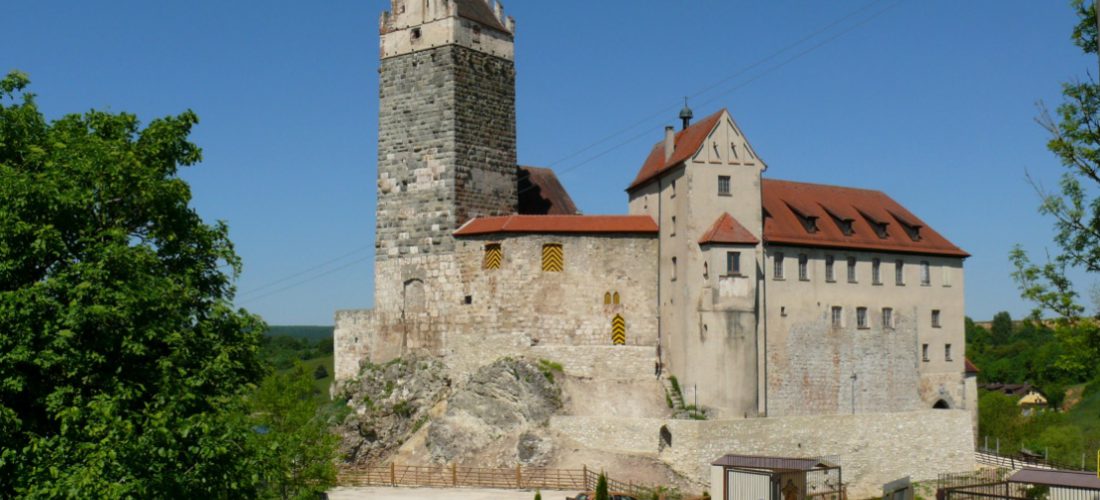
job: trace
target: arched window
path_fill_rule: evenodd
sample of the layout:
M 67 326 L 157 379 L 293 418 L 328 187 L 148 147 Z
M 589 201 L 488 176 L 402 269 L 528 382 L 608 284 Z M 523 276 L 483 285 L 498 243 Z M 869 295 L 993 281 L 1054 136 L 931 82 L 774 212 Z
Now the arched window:
M 604 305 L 611 305 L 612 300 L 612 296 L 610 292 L 606 292 L 604 296 Z
M 940 399 L 934 404 L 933 409 L 950 409 L 951 407 L 949 403 L 945 400 L 944 399 Z
M 620 294 L 616 291 L 613 295 L 613 304 L 618 305 L 620 304 Z

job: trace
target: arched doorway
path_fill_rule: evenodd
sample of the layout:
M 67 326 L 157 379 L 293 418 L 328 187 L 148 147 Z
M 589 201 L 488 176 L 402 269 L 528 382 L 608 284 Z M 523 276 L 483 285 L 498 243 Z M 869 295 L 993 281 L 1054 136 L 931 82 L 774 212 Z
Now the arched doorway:
M 940 399 L 934 404 L 933 409 L 951 409 L 950 405 L 947 401 L 943 399 Z

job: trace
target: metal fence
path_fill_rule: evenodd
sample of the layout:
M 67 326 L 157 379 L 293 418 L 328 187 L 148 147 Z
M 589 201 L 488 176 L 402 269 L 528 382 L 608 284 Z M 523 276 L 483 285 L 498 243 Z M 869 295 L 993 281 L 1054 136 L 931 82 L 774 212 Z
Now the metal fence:
M 1005 469 L 989 469 L 969 473 L 941 474 L 937 482 L 937 499 L 954 500 L 999 499 L 1006 500 L 1100 500 L 1100 489 L 1009 481 L 1013 471 Z
M 1090 470 L 1087 466 L 1083 467 L 1078 464 L 1068 464 L 1042 458 L 1020 454 L 1016 455 L 1002 455 L 991 449 L 979 448 L 975 451 L 975 459 L 977 463 L 991 466 L 1012 469 L 1019 469 L 1025 467 L 1048 469 L 1071 470 L 1081 471 Z

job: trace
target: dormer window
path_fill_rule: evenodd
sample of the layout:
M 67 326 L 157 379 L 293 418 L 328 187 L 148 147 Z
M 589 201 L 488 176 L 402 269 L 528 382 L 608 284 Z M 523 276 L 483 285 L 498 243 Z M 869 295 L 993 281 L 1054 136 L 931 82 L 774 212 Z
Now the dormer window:
M 898 221 L 908 236 L 912 241 L 921 241 L 922 237 L 920 233 L 923 226 L 908 218 L 900 215 L 891 211 L 890 213 L 894 219 Z

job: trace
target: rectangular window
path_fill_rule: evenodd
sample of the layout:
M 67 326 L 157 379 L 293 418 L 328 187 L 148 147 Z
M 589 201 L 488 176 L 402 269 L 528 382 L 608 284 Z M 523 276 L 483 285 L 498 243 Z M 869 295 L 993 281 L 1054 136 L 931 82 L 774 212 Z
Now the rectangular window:
M 727 275 L 736 276 L 741 275 L 740 262 L 740 252 L 727 252 Z
M 676 234 L 676 224 L 677 220 L 676 216 L 671 216 L 670 232 L 670 236 L 675 236 Z
M 952 356 L 952 344 L 945 344 L 945 361 L 949 361 L 947 362 L 953 361 Z
M 799 262 L 799 279 L 802 281 L 809 281 L 808 268 L 808 256 L 805 254 L 800 254 L 798 264 Z
M 875 258 L 872 262 L 872 283 L 875 285 L 881 285 L 881 259 Z
M 931 315 L 931 322 L 933 328 L 941 328 L 941 310 L 932 310 Z
M 831 316 L 832 326 L 837 327 L 843 327 L 843 311 L 842 307 L 838 306 L 833 306 L 831 309 Z
M 496 243 L 485 244 L 484 250 L 483 269 L 488 270 L 496 270 L 501 268 L 502 258 L 502 251 L 501 244 Z
M 670 198 L 675 198 L 676 194 L 676 189 L 677 183 L 676 179 L 673 179 L 671 183 L 671 191 Z
M 930 286 L 930 263 L 927 261 L 922 261 L 920 264 L 920 278 L 922 286 Z
M 564 268 L 564 259 L 563 248 L 561 244 L 544 244 L 542 251 L 542 270 L 545 272 L 563 272 Z
M 893 317 L 893 312 L 892 308 L 882 308 L 882 324 L 883 328 L 890 329 L 894 328 Z
M 857 313 L 857 327 L 860 329 L 865 329 L 869 328 L 867 313 L 867 307 L 858 307 L 856 311 Z
M 731 176 L 718 176 L 718 195 L 723 196 L 730 196 L 730 184 Z
M 895 263 L 895 273 L 896 285 L 901 286 L 905 284 L 904 275 L 904 262 L 901 260 L 897 260 Z
M 784 257 L 783 253 L 776 253 L 773 258 L 773 275 L 774 279 L 779 280 L 784 279 Z
M 941 267 L 942 283 L 942 287 L 952 287 L 952 270 L 950 266 L 945 265 Z
M 834 256 L 830 255 L 825 255 L 825 278 L 827 282 L 835 282 L 835 260 Z
M 930 361 L 929 354 L 929 344 L 923 344 L 922 347 L 922 361 L 926 362 Z
M 857 283 L 856 274 L 856 263 L 857 261 L 855 257 L 849 257 L 847 260 L 847 272 L 848 282 L 853 283 Z
M 676 257 L 672 257 L 671 260 L 672 265 L 671 276 L 671 281 L 676 281 L 678 273 L 678 263 Z

